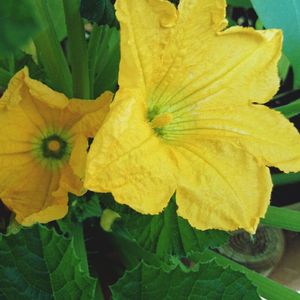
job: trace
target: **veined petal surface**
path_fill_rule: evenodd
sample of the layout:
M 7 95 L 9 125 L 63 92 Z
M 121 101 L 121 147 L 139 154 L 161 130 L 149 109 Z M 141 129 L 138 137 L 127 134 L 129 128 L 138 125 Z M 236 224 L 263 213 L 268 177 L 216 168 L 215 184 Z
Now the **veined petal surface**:
M 119 91 L 118 97 L 112 105 L 111 110 L 106 120 L 91 146 L 88 156 L 85 186 L 89 189 L 99 192 L 112 192 L 118 202 L 129 205 L 140 212 L 153 214 L 161 211 L 167 204 L 175 189 L 174 161 L 169 155 L 169 150 L 153 132 L 151 127 L 146 123 L 146 107 L 144 102 L 139 99 L 139 93 L 131 93 L 131 91 Z
M 176 194 L 176 199 L 178 207 L 178 214 L 188 220 L 192 226 L 202 230 L 211 229 L 233 230 L 242 228 L 251 233 L 254 233 L 259 222 L 259 218 L 264 216 L 267 206 L 268 208 L 272 186 L 271 177 L 268 168 L 263 165 L 258 163 L 256 159 L 241 149 L 228 143 L 213 141 L 204 141 L 198 144 L 190 142 L 172 148 L 175 154 L 179 163 L 178 180 L 178 188 Z

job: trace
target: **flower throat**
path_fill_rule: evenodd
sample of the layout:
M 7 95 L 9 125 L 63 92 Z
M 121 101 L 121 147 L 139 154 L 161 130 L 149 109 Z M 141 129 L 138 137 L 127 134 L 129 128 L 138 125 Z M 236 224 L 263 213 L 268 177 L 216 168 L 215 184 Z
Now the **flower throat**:
M 42 142 L 41 146 L 42 154 L 44 158 L 50 158 L 60 160 L 67 154 L 67 149 L 68 145 L 66 141 L 64 140 L 59 136 L 55 134 L 43 139 Z

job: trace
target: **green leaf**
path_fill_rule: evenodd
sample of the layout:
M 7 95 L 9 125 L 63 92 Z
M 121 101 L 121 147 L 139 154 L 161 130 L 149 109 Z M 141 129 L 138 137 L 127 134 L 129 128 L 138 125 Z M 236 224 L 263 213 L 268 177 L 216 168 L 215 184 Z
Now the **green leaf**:
M 69 198 L 70 200 L 70 214 L 72 215 L 72 219 L 77 221 L 78 222 L 82 222 L 89 218 L 96 217 L 100 217 L 101 213 L 101 208 L 99 202 L 99 196 L 96 194 L 84 194 L 86 195 L 80 197 L 73 195 L 70 194 Z
M 293 184 L 299 182 L 300 182 L 300 172 L 296 173 L 284 174 L 286 173 L 274 174 L 272 176 L 272 180 L 274 185 L 280 185 Z
M 191 251 L 202 251 L 209 247 L 214 248 L 218 247 L 226 242 L 229 236 L 226 232 L 214 230 L 201 231 L 191 227 L 185 219 L 178 217 L 176 212 L 177 208 L 174 201 L 170 201 L 168 206 L 160 215 L 142 215 L 132 210 L 126 206 L 115 205 L 111 208 L 119 213 L 121 218 L 116 220 L 112 228 L 113 232 L 135 242 L 145 250 L 155 254 L 161 259 L 165 261 L 169 260 L 171 256 L 186 257 Z
M 279 75 L 282 81 L 284 81 L 286 78 L 287 77 L 290 65 L 288 58 L 283 54 L 282 55 L 279 61 L 278 66 Z
M 297 232 L 300 232 L 300 212 L 298 211 L 293 210 L 281 207 L 279 208 L 280 207 L 269 206 L 269 207 L 265 216 L 261 221 L 261 223 L 270 226 Z
M 299 114 L 300 114 L 300 99 L 298 99 L 286 105 L 280 106 L 281 107 L 276 107 L 275 110 L 279 111 L 283 114 L 288 118 L 291 118 Z
M 39 61 L 42 64 L 46 74 L 47 74 L 47 85 L 51 87 L 60 92 L 63 92 L 67 97 L 72 97 L 72 79 L 71 74 L 68 63 L 61 45 L 56 33 L 49 9 L 48 2 L 41 0 L 35 1 L 38 12 L 39 19 L 42 24 L 42 30 L 35 36 L 34 41 L 36 48 Z
M 35 5 L 33 0 L 7 0 L 5 1 L 0 1 L 0 55 L 3 56 L 13 52 L 17 49 L 26 44 L 29 40 L 39 29 L 40 25 L 36 17 Z
M 30 77 L 41 81 L 45 80 L 45 75 L 44 71 L 40 65 L 36 64 L 31 55 L 27 54 L 20 50 L 16 50 L 14 56 L 11 57 L 13 66 L 12 70 L 10 70 L 9 66 L 8 59 L 4 59 L 0 61 L 0 87 L 4 90 L 6 89 L 9 81 L 13 76 L 16 72 L 20 70 L 26 66 L 29 68 Z
M 61 41 L 66 37 L 67 33 L 67 32 L 64 13 L 63 2 L 62 0 L 47 0 L 47 4 L 49 9 L 49 13 L 54 26 L 54 29 L 59 40 L 60 41 Z
M 187 272 L 182 269 L 178 266 L 169 272 L 167 272 L 161 268 L 157 268 L 146 265 L 143 263 L 139 265 L 134 269 L 125 273 L 125 275 L 115 284 L 111 287 L 113 300 L 133 300 L 174 299 L 178 300 L 191 299 L 203 300 L 208 299 L 240 300 L 238 299 L 251 300 L 260 299 L 257 294 L 256 289 L 244 275 L 229 268 L 223 268 L 213 262 L 202 264 L 197 264 L 197 266 Z
M 75 254 L 72 240 L 68 240 L 58 235 L 53 231 L 41 226 L 35 226 L 29 229 L 24 229 L 15 235 L 3 236 L 0 242 L 0 299 L 19 300 L 76 299 L 94 299 L 96 281 L 80 268 L 80 260 Z
M 233 6 L 238 7 L 242 7 L 247 9 L 252 7 L 250 0 L 227 0 L 227 4 Z
M 91 99 L 90 90 L 90 82 L 88 65 L 88 61 L 87 44 L 85 31 L 84 27 L 84 23 L 79 12 L 79 7 L 80 3 L 79 0 L 63 0 L 64 11 L 67 29 L 68 39 L 68 54 L 70 65 L 72 72 L 73 92 L 72 96 L 76 98 L 87 99 Z
M 107 26 L 94 26 L 91 36 L 88 48 L 89 65 L 90 73 L 92 95 L 96 97 L 103 93 L 104 91 L 109 90 L 115 92 L 117 87 L 119 66 L 120 58 L 120 36 L 119 31 L 115 28 L 110 28 Z
M 99 25 L 104 25 L 115 26 L 117 25 L 117 21 L 116 19 L 114 6 L 110 0 L 81 0 L 80 10 L 81 16 L 85 18 L 90 21 L 97 23 Z
M 299 44 L 300 36 L 300 1 L 263 0 L 251 0 L 255 10 L 259 17 L 262 21 L 266 28 L 281 28 L 284 33 L 284 39 L 283 50 L 286 56 L 287 56 L 293 67 L 295 78 L 295 86 L 300 87 L 300 42 Z
M 10 79 L 11 79 L 12 75 L 10 72 L 0 67 L 0 87 L 2 90 L 6 89 L 7 86 Z

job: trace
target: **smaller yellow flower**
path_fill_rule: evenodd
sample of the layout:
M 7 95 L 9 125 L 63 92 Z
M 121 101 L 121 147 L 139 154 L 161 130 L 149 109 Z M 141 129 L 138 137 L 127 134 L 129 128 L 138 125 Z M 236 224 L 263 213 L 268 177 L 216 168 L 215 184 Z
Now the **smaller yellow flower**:
M 87 137 L 93 137 L 101 125 L 108 111 L 112 96 L 111 92 L 107 92 L 95 100 L 89 100 L 69 99 L 62 94 L 55 91 L 38 81 L 31 79 L 28 75 L 28 70 L 25 68 L 16 74 L 11 80 L 7 89 L 0 101 L 0 196 L 5 205 L 15 212 L 17 221 L 23 225 L 28 226 L 38 222 L 44 223 L 64 217 L 68 209 L 68 192 L 81 196 L 85 191 L 82 182 L 84 176 L 88 142 Z

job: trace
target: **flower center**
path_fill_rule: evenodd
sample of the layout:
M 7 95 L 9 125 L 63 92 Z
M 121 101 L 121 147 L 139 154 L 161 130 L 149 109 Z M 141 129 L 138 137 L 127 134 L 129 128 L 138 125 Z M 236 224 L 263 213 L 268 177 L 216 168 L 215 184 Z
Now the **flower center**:
M 57 134 L 53 134 L 53 135 L 47 137 L 42 140 L 42 146 L 41 144 L 42 150 L 42 154 L 44 158 L 49 158 L 61 160 L 66 154 L 68 145 L 66 141 L 58 135 Z
M 55 140 L 50 140 L 52 141 L 48 142 L 48 150 L 54 152 L 56 152 L 60 150 L 61 148 L 61 143 L 59 141 Z
M 59 168 L 64 165 L 64 164 L 68 159 L 70 157 L 72 146 L 69 135 L 64 132 L 59 132 L 58 134 L 56 130 L 51 129 L 47 131 L 49 132 L 44 132 L 40 137 L 36 137 L 33 143 L 33 147 L 32 152 L 35 158 L 45 167 L 49 169 L 55 169 Z
M 172 114 L 168 113 L 163 113 L 163 114 L 155 116 L 151 122 L 151 123 L 152 128 L 162 128 L 170 123 L 171 123 L 172 119 L 173 119 Z
M 171 113 L 166 112 L 160 113 L 158 109 L 155 107 L 148 111 L 148 120 L 151 126 L 156 133 L 158 135 L 162 137 L 164 133 L 164 127 L 171 123 L 173 121 L 173 117 Z

